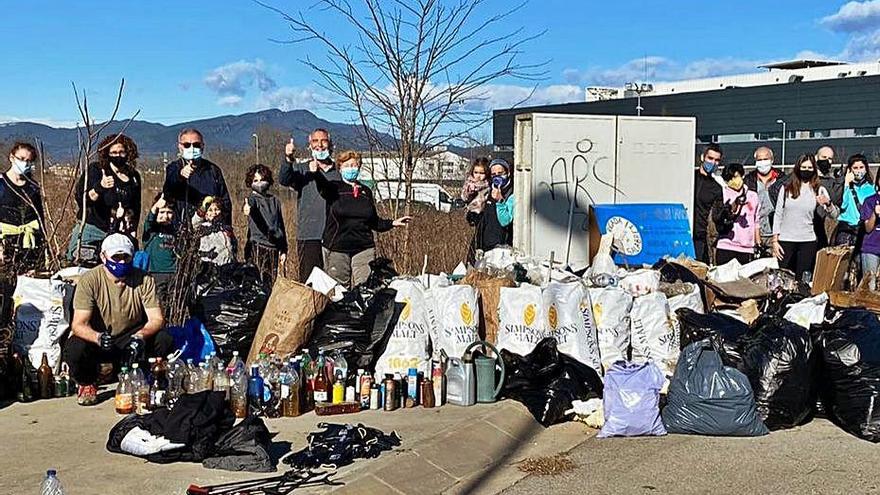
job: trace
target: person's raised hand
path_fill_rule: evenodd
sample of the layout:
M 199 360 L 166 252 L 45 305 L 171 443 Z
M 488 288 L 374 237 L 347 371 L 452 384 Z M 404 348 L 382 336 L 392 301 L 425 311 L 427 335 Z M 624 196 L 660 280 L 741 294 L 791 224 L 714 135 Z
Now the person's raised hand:
M 845 175 L 845 185 L 848 186 L 854 181 L 855 177 L 854 178 L 854 174 L 850 169 Z
M 817 203 L 823 206 L 827 206 L 830 202 L 830 198 L 823 192 L 821 192 L 817 197 Z
M 491 190 L 491 195 L 493 199 L 497 202 L 502 200 L 503 196 L 500 188 L 493 186 Z
M 291 138 L 287 144 L 286 142 L 285 149 L 285 157 L 288 162 L 292 162 L 294 154 L 296 150 L 293 137 Z
M 404 216 L 393 221 L 392 225 L 395 227 L 405 227 L 409 224 L 413 217 L 409 216 Z
M 312 172 L 317 172 L 319 169 L 319 164 L 317 160 L 313 159 L 312 159 L 309 164 L 309 170 Z
M 103 168 L 102 171 L 102 178 L 100 184 L 102 188 L 107 189 L 112 189 L 115 185 L 115 179 L 111 176 L 106 174 Z
M 245 216 L 249 216 L 251 209 L 251 208 L 248 201 L 246 199 L 243 206 L 243 213 Z
M 181 169 L 180 174 L 183 178 L 188 180 L 191 176 L 195 168 L 192 164 L 187 164 L 182 168 Z

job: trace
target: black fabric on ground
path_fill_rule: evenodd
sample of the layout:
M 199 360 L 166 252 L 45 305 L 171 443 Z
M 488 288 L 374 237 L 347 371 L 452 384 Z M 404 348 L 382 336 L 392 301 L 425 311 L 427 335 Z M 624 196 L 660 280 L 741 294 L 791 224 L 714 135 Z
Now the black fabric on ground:
M 269 451 L 271 443 L 271 435 L 262 419 L 255 416 L 248 416 L 240 423 L 217 439 L 211 457 L 204 459 L 201 463 L 205 468 L 232 471 L 265 472 L 274 472 L 276 468 Z
M 537 421 L 546 427 L 565 420 L 565 412 L 571 408 L 572 401 L 597 397 L 602 398 L 603 384 L 596 371 L 571 357 L 558 351 L 556 339 L 546 338 L 539 342 L 531 353 L 524 357 L 501 349 L 501 355 L 505 365 L 506 375 L 502 394 L 525 405 Z
M 320 423 L 316 426 L 324 431 L 309 433 L 308 438 L 308 446 L 300 451 L 290 455 L 283 460 L 284 463 L 298 468 L 315 468 L 323 465 L 332 464 L 338 467 L 346 466 L 361 458 L 377 458 L 382 452 L 389 451 L 401 445 L 401 439 L 396 432 L 386 434 L 380 430 L 362 425 Z

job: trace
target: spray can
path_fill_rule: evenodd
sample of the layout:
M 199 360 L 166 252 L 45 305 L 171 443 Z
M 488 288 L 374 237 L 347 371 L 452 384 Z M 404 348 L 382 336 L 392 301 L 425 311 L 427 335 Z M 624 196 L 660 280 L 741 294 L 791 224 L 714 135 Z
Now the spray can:
M 386 375 L 386 379 L 384 383 L 385 388 L 384 403 L 384 411 L 392 411 L 398 409 L 399 401 L 397 389 L 398 381 L 394 379 L 391 375 Z
M 374 383 L 371 387 L 370 391 L 369 408 L 371 410 L 378 410 L 380 407 L 380 387 Z

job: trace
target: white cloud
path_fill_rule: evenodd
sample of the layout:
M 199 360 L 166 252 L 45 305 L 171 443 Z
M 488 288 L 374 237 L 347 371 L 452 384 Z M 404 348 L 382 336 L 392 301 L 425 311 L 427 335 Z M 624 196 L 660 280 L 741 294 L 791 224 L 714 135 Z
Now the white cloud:
M 567 69 L 562 73 L 566 81 L 575 84 L 595 86 L 622 86 L 628 82 L 660 82 L 721 76 L 725 75 L 755 72 L 760 62 L 751 60 L 728 57 L 712 59 L 702 59 L 684 63 L 660 56 L 650 56 L 642 58 L 631 60 L 619 66 L 608 68 L 595 67 L 584 70 Z
M 256 103 L 257 107 L 262 109 L 269 108 L 277 108 L 284 111 L 299 109 L 304 109 L 313 110 L 325 104 L 329 100 L 323 94 L 313 88 L 305 87 L 282 87 L 274 90 L 262 93 Z
M 243 60 L 227 64 L 213 69 L 204 79 L 205 85 L 220 96 L 236 95 L 243 98 L 249 89 L 255 87 L 261 92 L 271 91 L 277 87 L 275 81 L 270 77 L 262 60 L 257 59 L 251 62 Z
M 243 97 L 236 95 L 229 95 L 220 97 L 217 101 L 217 104 L 223 106 L 230 106 L 234 107 L 240 105 L 243 99 Z
M 41 124 L 55 128 L 74 128 L 79 124 L 79 120 L 68 120 L 43 117 L 20 117 L 16 116 L 0 115 L 0 125 L 12 123 L 27 122 Z
M 880 59 L 880 29 L 869 33 L 856 35 L 851 38 L 847 43 L 839 58 L 843 60 L 854 61 L 875 61 Z
M 499 84 L 490 84 L 480 89 L 480 99 L 471 100 L 468 104 L 471 110 L 479 111 L 481 110 L 490 111 L 494 109 L 509 108 L 516 105 L 527 106 L 584 101 L 584 88 L 577 85 L 554 85 L 539 87 Z
M 844 5 L 835 13 L 825 17 L 820 20 L 820 24 L 834 31 L 851 33 L 856 32 L 862 32 L 880 27 L 880 0 L 869 0 L 862 2 L 852 1 Z

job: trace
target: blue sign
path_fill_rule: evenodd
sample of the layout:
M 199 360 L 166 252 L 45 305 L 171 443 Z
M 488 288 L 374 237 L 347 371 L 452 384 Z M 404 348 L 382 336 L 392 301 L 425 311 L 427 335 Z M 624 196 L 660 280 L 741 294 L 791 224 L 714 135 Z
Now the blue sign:
M 619 239 L 615 244 L 614 260 L 616 264 L 628 264 L 632 265 L 653 264 L 665 256 L 677 257 L 683 254 L 691 258 L 695 256 L 687 210 L 680 204 L 609 204 L 592 206 L 600 235 L 613 231 Z

